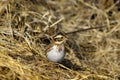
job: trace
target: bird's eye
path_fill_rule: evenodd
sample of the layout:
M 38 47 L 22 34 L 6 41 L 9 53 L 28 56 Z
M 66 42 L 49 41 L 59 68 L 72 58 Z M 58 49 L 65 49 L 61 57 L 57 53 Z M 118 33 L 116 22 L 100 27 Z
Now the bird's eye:
M 59 37 L 61 38 L 54 38 L 54 41 L 62 41 L 63 39 L 63 37 Z

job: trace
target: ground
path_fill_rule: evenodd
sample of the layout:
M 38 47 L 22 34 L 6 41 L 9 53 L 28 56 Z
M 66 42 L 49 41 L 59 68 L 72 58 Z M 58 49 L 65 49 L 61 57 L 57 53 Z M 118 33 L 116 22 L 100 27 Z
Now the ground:
M 0 3 L 0 60 L 0 79 L 3 80 L 119 80 L 120 78 L 120 21 L 120 0 L 1 0 Z M 48 61 L 46 57 L 46 47 L 51 43 L 49 38 L 53 36 L 58 33 L 59 31 L 66 36 L 68 40 L 65 44 L 66 48 L 66 53 L 65 58 L 62 62 L 58 63 Z

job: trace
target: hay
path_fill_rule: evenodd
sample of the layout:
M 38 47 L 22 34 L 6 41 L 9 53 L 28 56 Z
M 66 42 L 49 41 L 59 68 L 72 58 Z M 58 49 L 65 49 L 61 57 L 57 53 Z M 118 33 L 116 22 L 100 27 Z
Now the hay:
M 120 16 L 120 0 L 113 1 L 115 0 L 88 0 L 90 1 L 84 0 L 55 0 L 57 1 L 51 0 L 1 0 L 0 3 L 0 60 L 0 79 L 3 80 L 119 80 L 120 78 L 120 41 Z M 66 44 L 67 50 L 66 54 L 65 59 L 62 63 L 57 63 L 51 62 L 46 59 L 45 52 L 45 48 L 50 43 L 49 38 L 55 34 L 58 28 L 59 27 L 58 32 L 61 31 L 65 33 L 71 32 L 72 33 L 66 35 L 69 39 Z M 74 33 L 74 31 L 81 29 L 86 29 L 93 27 L 100 27 L 102 28 L 79 32 Z

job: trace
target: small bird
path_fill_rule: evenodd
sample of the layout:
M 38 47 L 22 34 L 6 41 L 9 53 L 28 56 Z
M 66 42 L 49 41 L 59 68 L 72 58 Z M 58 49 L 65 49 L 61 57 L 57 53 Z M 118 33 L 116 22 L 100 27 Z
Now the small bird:
M 51 43 L 46 51 L 48 53 L 46 55 L 49 61 L 56 62 L 60 62 L 64 59 L 65 53 L 65 48 L 64 43 L 65 43 L 67 38 L 64 36 L 60 34 L 59 34 L 55 36 L 54 36 L 51 42 Z

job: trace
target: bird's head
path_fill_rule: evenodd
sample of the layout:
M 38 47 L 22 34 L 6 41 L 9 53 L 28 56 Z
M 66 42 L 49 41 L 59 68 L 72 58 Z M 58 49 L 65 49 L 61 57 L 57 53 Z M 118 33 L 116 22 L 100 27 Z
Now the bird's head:
M 61 44 L 65 43 L 67 39 L 66 36 L 65 36 L 61 34 L 57 34 L 59 35 L 55 35 L 53 38 L 53 39 L 56 45 L 57 44 Z

